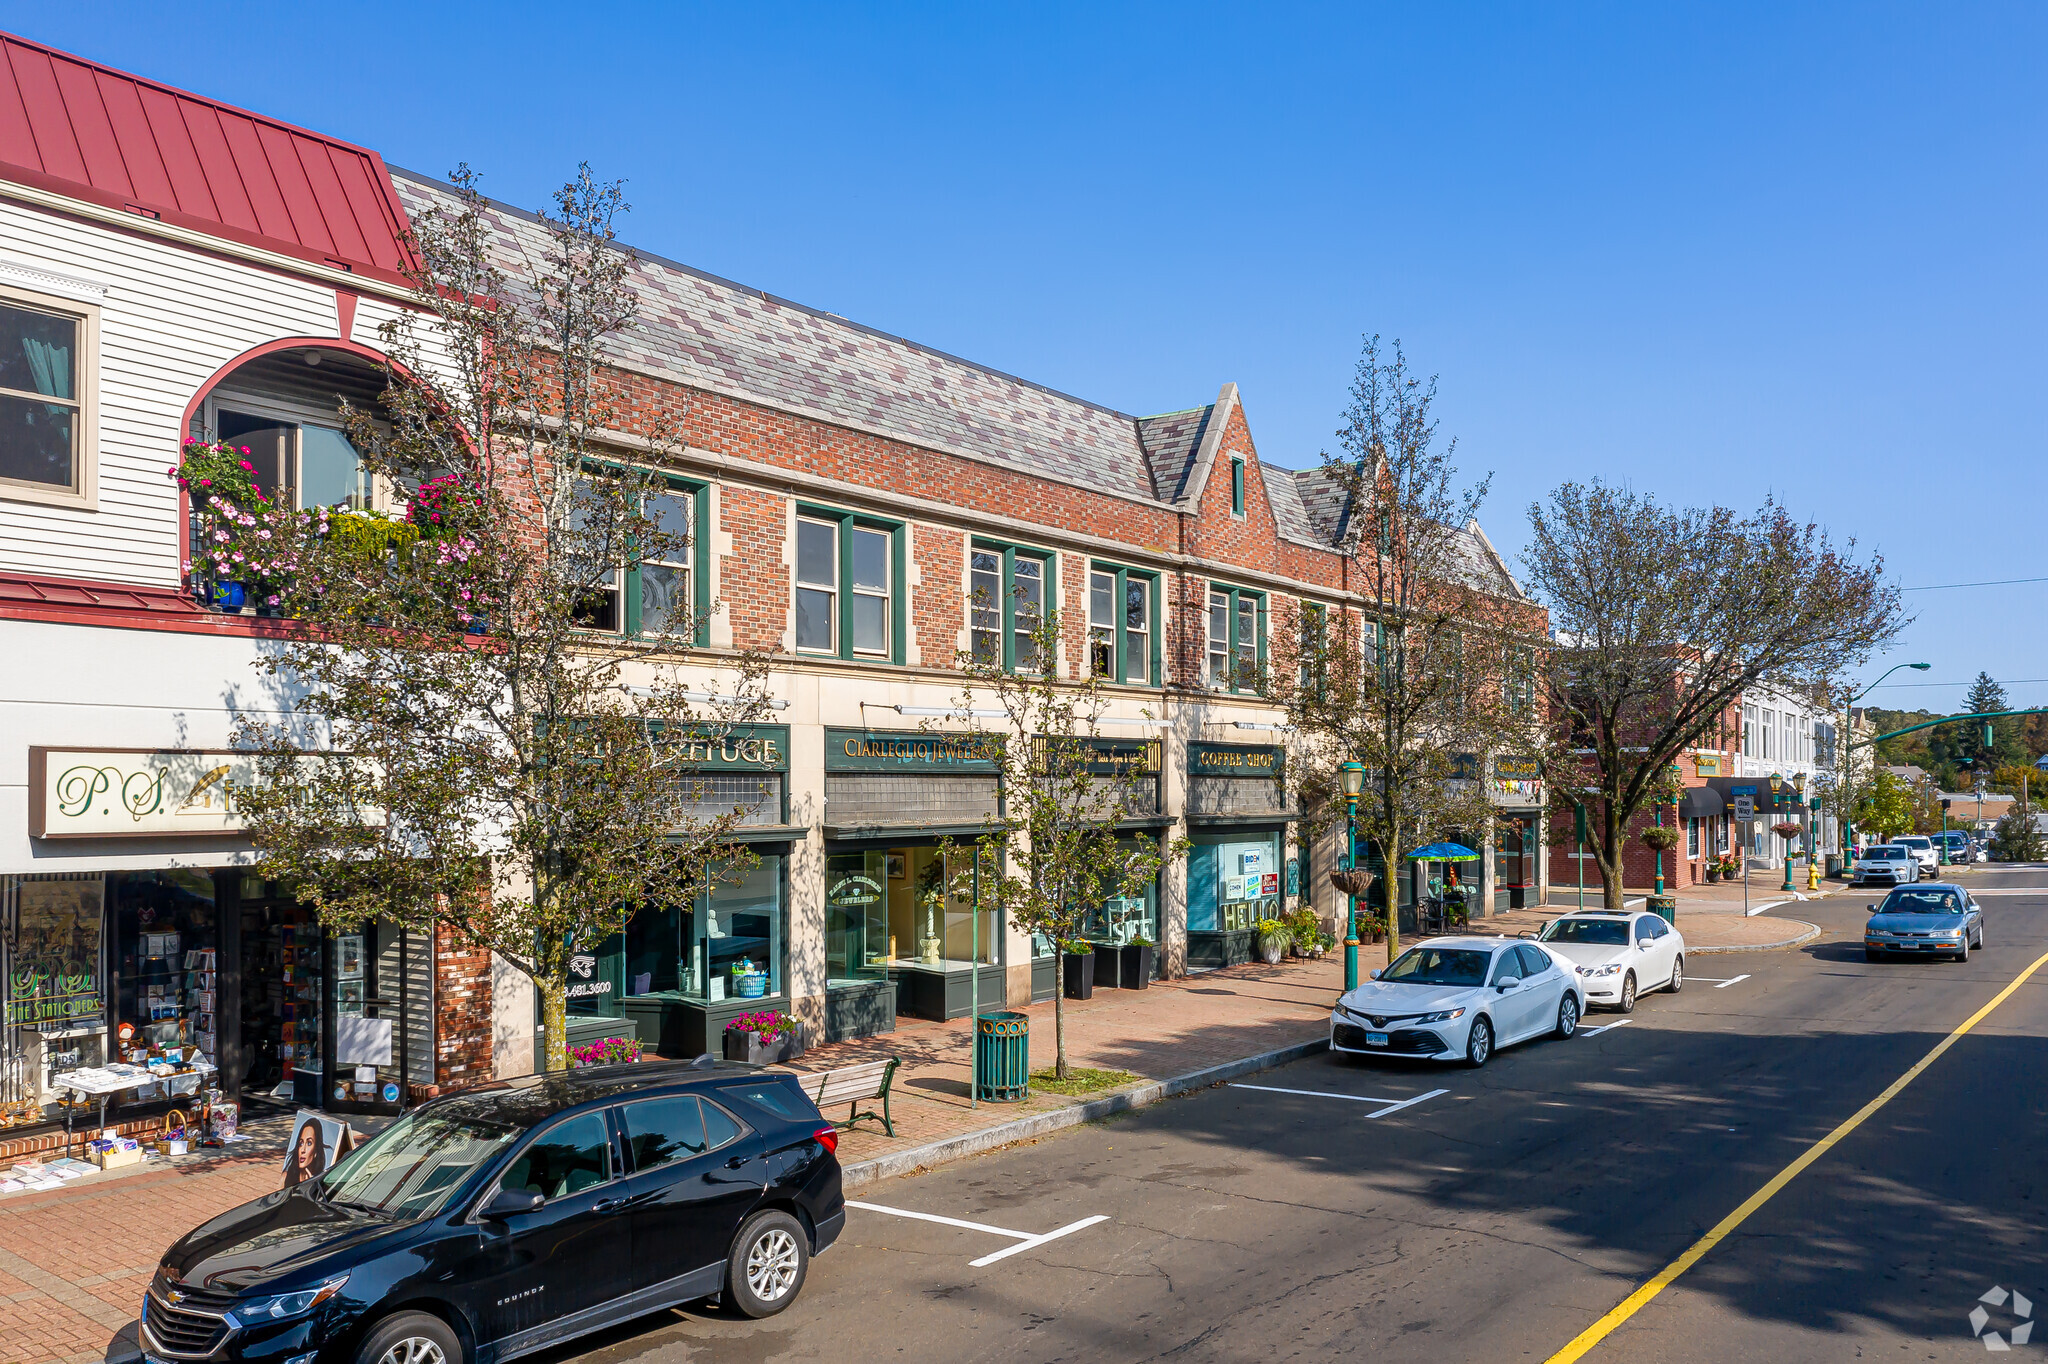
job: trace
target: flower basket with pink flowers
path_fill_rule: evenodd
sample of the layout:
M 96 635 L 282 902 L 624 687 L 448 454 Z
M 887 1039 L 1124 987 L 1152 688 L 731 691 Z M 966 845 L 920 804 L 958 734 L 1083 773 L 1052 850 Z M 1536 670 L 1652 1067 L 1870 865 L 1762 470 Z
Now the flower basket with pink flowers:
M 775 1010 L 766 1010 L 737 1016 L 728 1021 L 724 1034 L 724 1056 L 728 1060 L 760 1065 L 789 1061 L 805 1051 L 804 1027 L 801 1018 Z

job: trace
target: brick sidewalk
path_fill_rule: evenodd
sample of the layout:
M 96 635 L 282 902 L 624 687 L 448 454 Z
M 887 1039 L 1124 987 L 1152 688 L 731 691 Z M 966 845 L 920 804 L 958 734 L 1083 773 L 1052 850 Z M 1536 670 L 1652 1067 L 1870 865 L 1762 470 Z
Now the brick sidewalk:
M 0 1196 L 0 1304 L 6 1315 L 0 1364 L 91 1364 L 134 1356 L 133 1324 L 139 1298 L 164 1249 L 186 1231 L 230 1208 L 279 1187 L 286 1120 L 226 1157 L 192 1158 L 87 1178 L 56 1192 Z M 1067 1001 L 1068 1055 L 1077 1066 L 1128 1070 L 1145 1079 L 1165 1079 L 1321 1036 L 1341 980 L 1341 965 L 1334 960 L 1240 967 L 1154 985 L 1145 991 L 1100 990 L 1091 1001 Z M 1039 1094 L 1027 1103 L 968 1106 L 969 1024 L 905 1021 L 890 1035 L 813 1049 L 797 1068 L 816 1069 L 890 1055 L 900 1056 L 893 1107 L 898 1136 L 891 1140 L 867 1122 L 840 1143 L 841 1161 L 852 1163 L 1081 1101 Z M 1036 1069 L 1053 1063 L 1053 1005 L 1031 1006 L 1031 1063 Z

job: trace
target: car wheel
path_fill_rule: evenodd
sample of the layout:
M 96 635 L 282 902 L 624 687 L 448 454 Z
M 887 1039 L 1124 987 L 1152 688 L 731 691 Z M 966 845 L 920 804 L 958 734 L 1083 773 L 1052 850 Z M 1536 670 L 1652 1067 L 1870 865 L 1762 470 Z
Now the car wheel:
M 1671 978 L 1667 987 L 1670 993 L 1680 993 L 1683 988 L 1683 960 L 1682 955 L 1675 959 Z
M 1632 971 L 1625 975 L 1620 997 L 1615 1007 L 1618 1012 L 1625 1014 L 1633 1012 L 1637 996 L 1637 986 L 1635 977 Z
M 1494 1046 L 1494 1033 L 1489 1019 L 1483 1015 L 1474 1021 L 1468 1033 L 1465 1061 L 1472 1068 L 1482 1067 L 1491 1056 Z
M 1560 1039 L 1569 1039 L 1575 1034 L 1580 1020 L 1580 1009 L 1576 995 L 1568 988 L 1560 1003 L 1555 1030 L 1555 1036 Z
M 378 1324 L 355 1354 L 356 1364 L 463 1364 L 465 1356 L 455 1334 L 445 1321 L 428 1313 L 407 1312 L 393 1316 Z
M 807 1234 L 801 1224 L 787 1212 L 770 1209 L 756 1214 L 744 1223 L 729 1255 L 725 1298 L 747 1317 L 759 1319 L 778 1313 L 796 1299 L 806 1277 L 809 1254 Z

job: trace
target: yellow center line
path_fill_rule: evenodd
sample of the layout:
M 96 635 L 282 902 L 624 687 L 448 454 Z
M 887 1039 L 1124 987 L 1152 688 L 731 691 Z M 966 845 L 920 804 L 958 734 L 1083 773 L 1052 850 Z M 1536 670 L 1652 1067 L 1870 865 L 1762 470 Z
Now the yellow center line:
M 2002 990 L 1869 1103 L 1814 1144 L 1650 1280 L 1548 1359 L 1547 1364 L 1573 1364 L 1641 1309 L 1704 1256 L 1789 1183 L 1906 1088 L 1956 1042 L 1972 1030 L 2048 962 L 2048 954 L 2041 955 Z

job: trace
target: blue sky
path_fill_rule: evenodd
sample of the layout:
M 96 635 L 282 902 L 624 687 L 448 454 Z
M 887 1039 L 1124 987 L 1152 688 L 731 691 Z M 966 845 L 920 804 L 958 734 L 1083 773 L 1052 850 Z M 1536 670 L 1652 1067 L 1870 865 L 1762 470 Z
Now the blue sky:
M 628 239 L 646 249 L 1136 414 L 1195 406 L 1237 381 L 1264 459 L 1307 466 L 1330 440 L 1362 332 L 1402 338 L 1416 364 L 1441 375 L 1440 415 L 1468 470 L 1496 475 L 1484 523 L 1513 560 L 1531 501 L 1565 478 L 1625 480 L 1671 501 L 1755 507 L 1767 494 L 1880 552 L 1905 587 L 2048 576 L 2037 527 L 2048 487 L 2043 418 L 2047 9 L 2036 6 L 1149 6 L 221 5 L 32 5 L 0 0 L 0 28 L 375 147 L 393 164 L 438 174 L 467 159 L 495 196 L 532 208 L 583 159 L 629 184 Z M 1887 660 L 1935 664 L 1872 701 L 1950 709 L 1979 668 L 2011 680 L 2015 704 L 2047 703 L 2048 667 L 2048 583 L 1908 594 L 1921 619 Z

